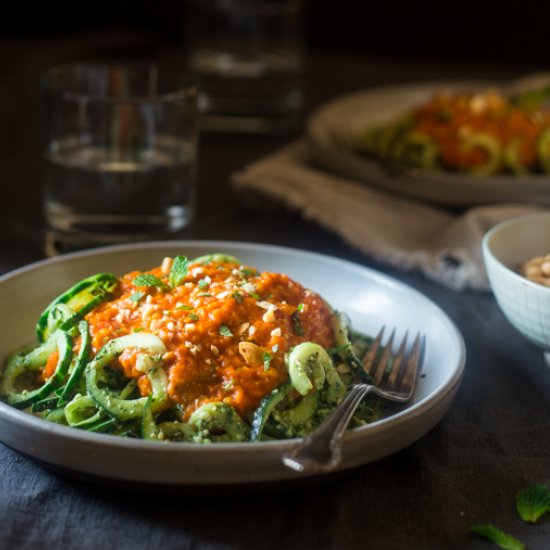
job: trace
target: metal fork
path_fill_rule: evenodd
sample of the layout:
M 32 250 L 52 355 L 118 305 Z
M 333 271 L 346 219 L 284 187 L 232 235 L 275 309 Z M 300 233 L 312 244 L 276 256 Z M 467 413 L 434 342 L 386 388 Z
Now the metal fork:
M 342 457 L 342 439 L 348 425 L 358 405 L 367 394 L 372 393 L 387 400 L 403 403 L 409 401 L 413 393 L 424 353 L 424 337 L 417 333 L 410 351 L 406 353 L 408 333 L 405 334 L 395 355 L 392 351 L 395 329 L 392 332 L 385 346 L 380 346 L 386 328 L 383 327 L 371 345 L 364 359 L 365 368 L 374 380 L 372 384 L 354 384 L 329 418 L 312 434 L 296 445 L 282 457 L 285 466 L 300 472 L 311 473 L 328 472 L 333 470 L 340 464 Z

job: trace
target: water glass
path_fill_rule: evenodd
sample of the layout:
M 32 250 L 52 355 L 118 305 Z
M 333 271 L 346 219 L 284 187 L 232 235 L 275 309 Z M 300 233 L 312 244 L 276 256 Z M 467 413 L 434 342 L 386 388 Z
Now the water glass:
M 294 131 L 299 128 L 303 98 L 304 38 L 304 0 L 189 0 L 187 22 L 187 60 L 190 72 L 195 76 L 200 92 L 201 108 L 203 112 L 202 129 L 209 131 L 224 131 L 250 133 L 268 133 Z
M 185 236 L 192 226 L 195 208 L 198 117 L 196 88 L 184 78 L 181 71 L 162 70 L 155 64 L 81 64 L 54 67 L 45 76 L 42 83 L 44 212 L 47 227 L 46 250 L 49 255 L 99 245 Z

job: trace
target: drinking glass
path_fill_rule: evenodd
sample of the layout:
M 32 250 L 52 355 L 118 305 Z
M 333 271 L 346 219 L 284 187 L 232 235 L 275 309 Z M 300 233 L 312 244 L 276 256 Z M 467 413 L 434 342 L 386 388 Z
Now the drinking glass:
M 99 245 L 185 236 L 192 226 L 195 211 L 198 116 L 197 107 L 197 90 L 179 71 L 161 70 L 156 64 L 92 64 L 80 63 L 52 68 L 44 77 L 42 91 L 44 182 L 44 214 L 47 227 L 46 248 L 49 255 Z
M 303 98 L 304 40 L 304 0 L 190 0 L 188 5 L 187 48 L 187 62 L 200 90 L 201 107 L 203 111 L 202 128 L 208 131 L 224 131 L 250 133 L 268 133 L 293 131 L 300 127 Z

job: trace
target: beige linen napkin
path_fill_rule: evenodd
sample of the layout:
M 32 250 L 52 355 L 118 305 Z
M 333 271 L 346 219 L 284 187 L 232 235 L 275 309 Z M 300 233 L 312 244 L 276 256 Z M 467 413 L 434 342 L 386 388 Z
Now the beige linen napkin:
M 405 270 L 418 270 L 429 278 L 455 290 L 488 290 L 488 285 L 481 252 L 481 243 L 484 233 L 495 224 L 515 216 L 544 210 L 536 205 L 513 204 L 475 207 L 461 214 L 454 214 L 417 201 L 392 195 L 373 187 L 323 171 L 312 164 L 306 140 L 298 140 L 281 150 L 248 166 L 232 175 L 232 182 L 236 191 L 250 197 L 269 199 L 301 212 L 305 218 L 312 219 L 340 236 L 345 241 L 365 254 L 378 260 Z

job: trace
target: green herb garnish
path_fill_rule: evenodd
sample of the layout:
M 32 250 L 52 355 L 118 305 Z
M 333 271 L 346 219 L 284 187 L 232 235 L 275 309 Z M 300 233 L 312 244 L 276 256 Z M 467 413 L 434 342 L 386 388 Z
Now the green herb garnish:
M 507 550 L 524 550 L 525 546 L 522 542 L 494 526 L 489 524 L 482 525 L 477 525 L 470 528 L 470 531 L 475 534 L 485 538 L 491 541 L 500 547 Z
M 298 311 L 296 311 L 291 315 L 291 319 L 293 324 L 293 331 L 296 335 L 301 336 L 305 335 L 299 316 Z
M 351 342 L 348 342 L 344 344 L 343 345 L 332 348 L 331 348 L 327 350 L 330 355 L 333 355 L 341 353 L 341 352 L 349 350 L 351 347 Z
M 233 299 L 239 304 L 240 304 L 243 302 L 244 298 L 244 296 L 240 293 L 236 291 L 232 295 Z
M 156 287 L 162 290 L 169 290 L 170 288 L 166 283 L 159 278 L 152 274 L 148 273 L 142 273 L 134 278 L 133 283 L 135 286 L 142 287 Z
M 208 279 L 204 278 L 205 279 L 200 279 L 198 282 L 198 286 L 202 291 L 210 286 L 210 282 Z
M 181 305 L 175 308 L 177 310 L 182 310 L 189 311 L 193 309 L 193 307 L 188 305 Z
M 130 300 L 137 303 L 145 296 L 145 292 L 141 291 L 136 291 L 136 292 L 132 294 L 129 298 L 129 300 Z
M 224 336 L 229 337 L 233 336 L 233 334 L 227 325 L 223 324 L 219 327 L 218 331 L 220 335 Z
M 180 285 L 187 275 L 188 271 L 188 261 L 187 257 L 178 255 L 174 259 L 170 270 L 169 277 L 169 282 L 171 287 L 174 288 L 179 285 Z
M 197 321 L 199 320 L 199 316 L 196 314 L 189 314 L 186 319 L 189 321 Z
M 228 391 L 234 388 L 234 379 L 232 378 L 224 382 L 222 386 L 224 391 Z
M 273 358 L 271 354 L 268 352 L 264 352 L 262 355 L 262 359 L 263 363 L 264 371 L 268 371 L 270 367 L 270 364 Z
M 538 484 L 526 488 L 518 492 L 516 496 L 516 508 L 518 513 L 525 522 L 536 523 L 541 516 L 550 511 L 550 492 L 543 484 Z

